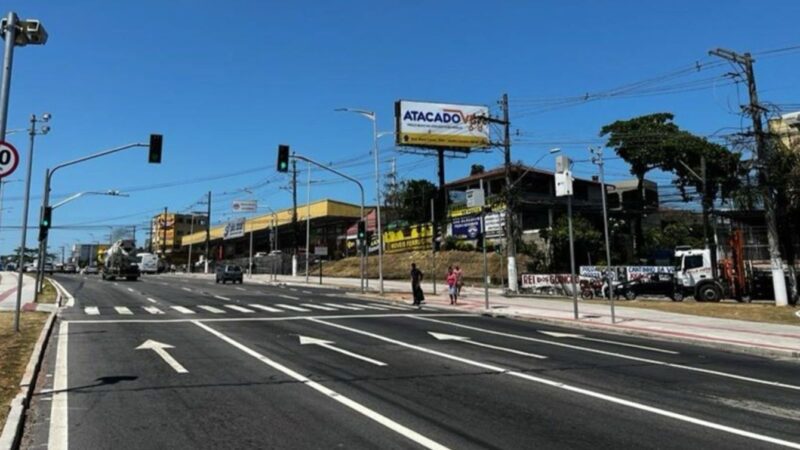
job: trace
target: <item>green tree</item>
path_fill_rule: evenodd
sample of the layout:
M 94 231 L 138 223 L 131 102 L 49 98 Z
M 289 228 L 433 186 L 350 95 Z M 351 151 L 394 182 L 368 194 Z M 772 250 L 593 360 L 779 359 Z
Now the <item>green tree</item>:
M 481 164 L 472 164 L 470 170 L 470 176 L 478 174 L 481 174 L 485 172 L 485 167 Z
M 411 180 L 405 180 L 399 183 L 391 198 L 386 200 L 388 204 L 391 199 L 392 210 L 393 209 L 394 220 L 406 222 L 412 224 L 430 222 L 430 200 L 436 198 L 438 190 L 436 186 L 428 180 L 422 179 L 413 179 Z
M 572 217 L 576 267 L 590 263 L 595 264 L 599 262 L 604 248 L 602 233 L 585 218 L 577 214 Z M 542 237 L 550 242 L 550 248 L 552 253 L 551 262 L 551 270 L 562 271 L 568 271 L 570 267 L 569 240 L 568 220 L 566 216 L 561 216 L 556 220 L 552 229 L 546 229 L 542 231 Z

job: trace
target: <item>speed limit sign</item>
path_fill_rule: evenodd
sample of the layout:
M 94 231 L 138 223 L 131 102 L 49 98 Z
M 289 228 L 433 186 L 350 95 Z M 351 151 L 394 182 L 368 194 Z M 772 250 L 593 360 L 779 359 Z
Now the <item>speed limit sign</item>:
M 0 178 L 2 178 L 11 175 L 16 169 L 19 163 L 19 155 L 15 147 L 8 142 L 0 141 Z

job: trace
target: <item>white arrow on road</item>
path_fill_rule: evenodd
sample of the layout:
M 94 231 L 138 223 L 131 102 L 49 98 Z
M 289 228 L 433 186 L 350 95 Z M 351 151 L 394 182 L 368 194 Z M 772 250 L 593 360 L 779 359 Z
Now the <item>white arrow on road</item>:
M 168 349 L 174 348 L 173 346 L 153 340 L 148 339 L 135 350 L 147 349 L 148 350 L 152 350 L 157 354 L 178 373 L 188 373 L 188 371 L 165 350 Z
M 679 352 L 644 346 L 609 340 L 587 337 L 579 334 L 555 332 L 538 330 L 541 333 L 552 337 L 561 338 L 571 338 L 584 340 L 628 347 L 669 354 L 679 354 Z
M 337 347 L 333 346 L 334 343 L 331 341 L 299 335 L 299 340 L 301 345 L 315 345 L 356 358 L 378 366 L 386 366 L 387 364 L 380 361 L 363 356 Z
M 449 340 L 458 341 L 478 346 L 520 355 L 540 359 L 546 359 L 546 356 L 530 353 L 508 348 L 496 346 L 479 342 L 473 341 L 468 337 L 446 334 L 443 333 L 427 332 L 432 336 L 438 340 Z

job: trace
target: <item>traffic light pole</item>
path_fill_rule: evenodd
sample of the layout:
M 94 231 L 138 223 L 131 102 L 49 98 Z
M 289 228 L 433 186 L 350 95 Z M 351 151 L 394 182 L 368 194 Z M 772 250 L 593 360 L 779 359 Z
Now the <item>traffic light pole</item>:
M 46 170 L 43 197 L 42 209 L 41 210 L 43 215 L 45 208 L 49 207 L 49 197 L 52 178 L 55 172 L 59 169 L 97 158 L 105 156 L 132 148 L 137 147 L 150 147 L 150 143 L 132 143 L 122 146 L 113 148 L 59 164 L 52 168 Z M 48 237 L 46 232 L 40 242 L 39 257 L 39 270 L 38 277 L 42 277 L 44 264 L 43 261 L 43 256 L 46 252 Z M 38 296 L 39 288 L 37 278 L 37 288 L 35 291 L 35 296 Z M 18 287 L 18 302 L 21 289 L 21 285 Z M 159 135 L 151 135 L 151 143 L 154 137 Z M 19 283 L 21 284 L 21 277 Z
M 36 116 L 32 114 L 31 121 L 31 127 L 29 131 L 29 146 L 27 164 L 26 184 L 24 198 L 20 246 L 18 256 L 18 265 L 17 269 L 18 273 L 15 310 L 14 311 L 14 329 L 18 334 L 20 330 L 19 321 L 20 323 L 21 298 L 23 285 L 24 267 L 24 261 L 27 233 L 29 206 L 30 191 L 32 168 L 34 145 L 36 131 L 35 127 L 36 123 Z
M 304 156 L 295 153 L 291 156 L 295 159 L 303 160 L 320 168 L 340 176 L 355 183 L 359 187 L 361 198 L 360 213 L 361 221 L 365 221 L 364 211 L 365 197 L 363 185 L 356 179 L 337 170 L 319 163 Z M 360 286 L 362 294 L 365 290 L 365 275 L 364 271 L 365 265 L 365 253 L 362 251 L 360 265 Z

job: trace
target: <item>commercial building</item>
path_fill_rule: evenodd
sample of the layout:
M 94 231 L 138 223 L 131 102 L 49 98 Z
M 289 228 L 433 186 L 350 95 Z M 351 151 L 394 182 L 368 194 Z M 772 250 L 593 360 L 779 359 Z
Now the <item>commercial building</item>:
M 792 112 L 768 121 L 769 132 L 778 139 L 782 146 L 789 149 L 796 149 L 800 152 L 800 112 Z
M 181 247 L 181 239 L 185 236 L 189 235 L 200 230 L 205 231 L 208 220 L 206 214 L 189 214 L 169 213 L 167 212 L 154 216 L 151 221 L 151 228 L 150 247 L 152 252 L 163 257 L 178 253 Z

